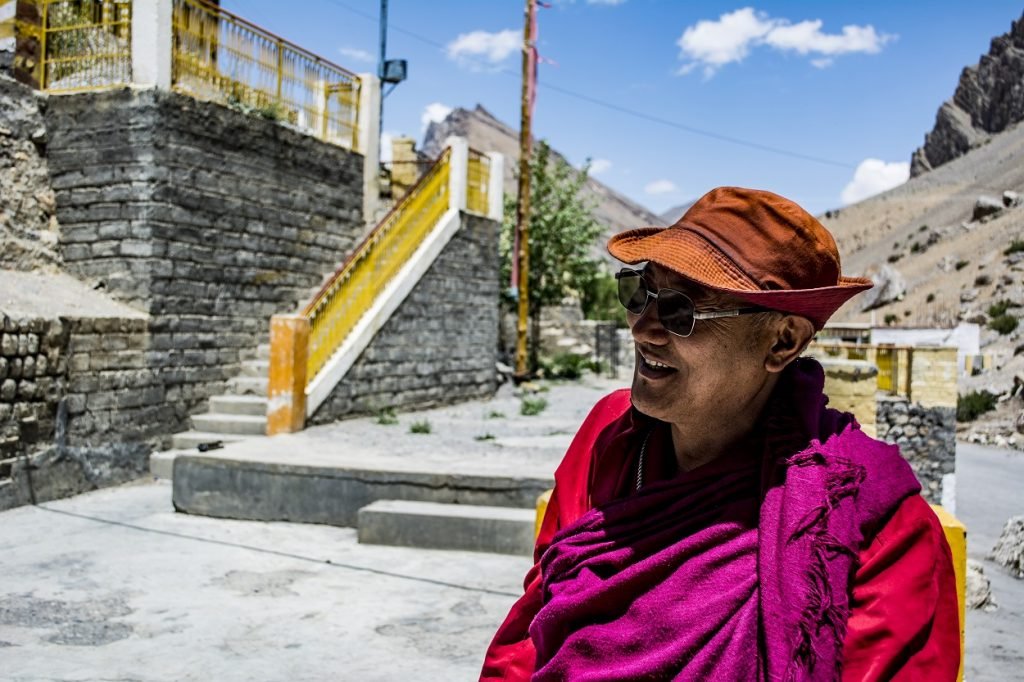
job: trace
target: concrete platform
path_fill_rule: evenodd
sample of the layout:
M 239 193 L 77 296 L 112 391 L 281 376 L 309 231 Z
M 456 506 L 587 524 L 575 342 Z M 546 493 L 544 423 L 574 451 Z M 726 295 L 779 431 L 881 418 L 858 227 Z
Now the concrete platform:
M 379 500 L 358 510 L 358 541 L 362 543 L 431 549 L 444 549 L 530 556 L 533 550 L 535 517 L 534 510 L 487 506 L 417 502 L 402 500 Z

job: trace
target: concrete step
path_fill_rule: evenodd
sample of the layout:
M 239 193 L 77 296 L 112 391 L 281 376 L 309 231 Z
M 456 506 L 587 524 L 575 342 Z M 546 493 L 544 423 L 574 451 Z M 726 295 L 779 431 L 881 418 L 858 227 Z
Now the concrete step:
M 267 379 L 269 375 L 269 368 L 270 364 L 268 359 L 245 360 L 241 365 L 240 376 L 251 377 L 257 377 Z
M 471 473 L 456 465 L 449 469 L 426 464 L 423 468 L 408 465 L 392 468 L 382 467 L 355 457 L 344 460 L 324 451 L 323 445 L 296 436 L 254 437 L 208 453 L 191 452 L 180 456 L 175 464 L 173 494 L 174 505 L 180 511 L 213 517 L 269 521 L 288 521 L 356 527 L 360 509 L 378 500 L 395 499 L 451 504 L 514 508 L 533 514 L 538 496 L 553 485 L 549 476 Z M 219 434 L 206 434 L 207 440 L 238 438 Z
M 238 395 L 256 395 L 265 397 L 268 392 L 268 376 L 258 377 L 236 376 L 228 380 L 228 387 L 231 392 Z
M 225 444 L 246 439 L 245 435 L 205 432 L 192 430 L 189 431 L 177 433 L 172 436 L 172 449 L 177 450 L 186 450 L 193 454 L 197 452 L 197 446 L 203 443 L 210 443 L 219 441 Z
M 358 539 L 360 543 L 422 548 L 473 551 L 521 555 L 528 555 L 533 551 L 535 511 L 531 509 L 451 504 L 385 499 L 376 501 L 358 511 Z
M 195 452 L 195 450 L 178 450 L 174 449 L 159 452 L 155 452 L 150 455 L 149 464 L 149 469 L 151 474 L 159 478 L 170 480 L 173 478 L 173 465 L 174 461 L 179 455 L 187 453 Z
M 247 435 L 266 435 L 266 415 L 260 416 L 232 414 L 209 413 L 205 414 L 193 415 L 191 419 L 193 426 L 196 430 L 213 433 Z
M 260 416 L 265 416 L 267 408 L 267 397 L 252 395 L 224 395 L 210 397 L 209 412 L 213 413 Z

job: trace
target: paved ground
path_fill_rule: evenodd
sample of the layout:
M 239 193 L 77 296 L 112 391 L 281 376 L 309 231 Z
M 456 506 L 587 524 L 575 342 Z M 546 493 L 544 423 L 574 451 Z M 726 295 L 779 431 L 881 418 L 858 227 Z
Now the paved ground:
M 218 520 L 173 513 L 168 482 L 148 481 L 0 514 L 0 680 L 475 680 L 484 646 L 520 591 L 528 558 L 358 545 L 354 530 L 319 526 Z M 544 425 L 515 415 L 516 399 L 506 395 L 493 402 L 400 417 L 400 425 L 387 427 L 366 420 L 350 426 L 369 440 L 377 428 L 396 457 L 413 454 L 411 448 L 451 447 L 455 432 L 462 432 L 464 448 L 491 447 L 493 457 L 512 457 L 518 421 L 531 437 L 566 440 L 595 398 L 616 383 L 592 381 L 581 386 L 556 386 L 546 395 L 551 403 Z M 958 480 L 959 514 L 969 526 L 970 555 L 980 559 L 991 547 L 1006 516 L 1019 513 L 1024 485 L 1024 453 L 961 445 Z M 1024 584 L 986 564 L 1000 611 L 968 615 L 968 681 L 1020 679 Z M 408 425 L 426 417 L 434 427 L 431 436 L 410 435 Z M 495 434 L 494 442 L 472 440 L 484 426 Z M 505 418 L 488 416 L 493 411 L 505 412 Z

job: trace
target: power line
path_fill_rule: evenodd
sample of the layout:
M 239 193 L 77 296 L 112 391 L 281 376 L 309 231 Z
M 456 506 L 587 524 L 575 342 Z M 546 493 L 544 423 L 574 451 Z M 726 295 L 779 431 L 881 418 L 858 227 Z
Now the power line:
M 547 83 L 539 79 L 537 85 L 542 88 L 629 116 L 699 136 L 744 147 L 800 160 L 847 169 L 854 169 L 857 165 L 822 157 L 805 154 L 696 127 L 629 108 L 579 92 Z M 425 36 L 390 23 L 388 28 L 442 51 L 448 51 L 445 45 Z M 353 7 L 339 0 L 327 1 L 352 13 L 375 22 L 379 21 L 379 17 Z M 518 78 L 520 74 L 504 68 L 495 70 L 504 75 Z

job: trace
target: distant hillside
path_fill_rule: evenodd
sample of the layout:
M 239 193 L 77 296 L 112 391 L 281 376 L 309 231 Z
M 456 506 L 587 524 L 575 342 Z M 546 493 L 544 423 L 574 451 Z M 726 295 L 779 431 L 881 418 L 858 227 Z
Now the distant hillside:
M 519 142 L 518 131 L 500 121 L 478 104 L 474 110 L 456 108 L 440 123 L 432 122 L 426 131 L 422 149 L 426 155 L 433 157 L 440 152 L 447 137 L 453 135 L 466 137 L 471 147 L 484 151 L 496 151 L 505 155 L 505 191 L 512 194 L 516 192 L 515 175 L 519 154 Z M 593 252 L 611 264 L 612 258 L 605 252 L 604 245 L 610 235 L 626 229 L 643 226 L 658 226 L 666 224 L 661 218 L 647 209 L 591 177 L 587 182 L 584 192 L 596 202 L 595 218 L 606 227 Z M 552 154 L 565 160 L 553 147 Z
M 989 53 L 982 56 L 978 64 L 963 68 L 954 96 L 942 104 L 937 114 L 934 129 L 925 136 L 925 144 L 912 154 L 911 175 L 917 176 L 956 158 L 988 141 L 992 135 L 1003 131 L 1024 119 L 1024 15 L 1020 20 L 1013 22 L 1010 32 L 992 39 Z
M 678 221 L 695 202 L 697 200 L 692 200 L 681 204 L 674 206 L 660 214 L 660 218 L 665 225 L 671 225 Z

